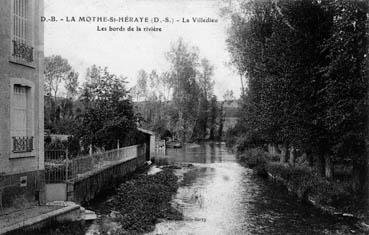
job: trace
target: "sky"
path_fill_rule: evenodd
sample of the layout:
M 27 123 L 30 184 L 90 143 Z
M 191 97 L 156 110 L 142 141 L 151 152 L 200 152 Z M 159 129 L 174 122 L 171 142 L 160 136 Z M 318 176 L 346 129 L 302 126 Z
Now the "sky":
M 215 82 L 214 91 L 220 100 L 227 90 L 232 90 L 237 98 L 240 93 L 240 84 L 237 74 L 232 66 L 228 65 L 230 58 L 226 48 L 226 34 L 229 21 L 219 16 L 219 0 L 102 0 L 45 0 L 44 16 L 48 19 L 54 15 L 59 22 L 44 22 L 45 38 L 44 48 L 46 57 L 55 54 L 66 58 L 72 66 L 80 75 L 82 82 L 87 68 L 94 64 L 103 67 L 107 66 L 112 73 L 128 77 L 128 87 L 133 86 L 136 82 L 137 73 L 141 68 L 149 72 L 154 69 L 160 73 L 169 70 L 169 65 L 164 54 L 170 49 L 171 43 L 176 41 L 181 37 L 191 46 L 199 47 L 200 58 L 207 58 L 215 68 L 213 77 Z M 180 21 L 172 24 L 164 23 L 102 23 L 96 22 L 92 23 L 78 22 L 79 16 L 134 17 L 157 17 L 161 19 L 167 18 Z M 162 28 L 162 32 L 124 32 L 96 31 L 98 27 L 124 27 L 133 26 Z M 181 23 L 182 18 L 190 18 L 199 17 L 217 19 L 218 23 Z M 66 16 L 70 19 L 74 16 L 77 22 L 66 22 Z

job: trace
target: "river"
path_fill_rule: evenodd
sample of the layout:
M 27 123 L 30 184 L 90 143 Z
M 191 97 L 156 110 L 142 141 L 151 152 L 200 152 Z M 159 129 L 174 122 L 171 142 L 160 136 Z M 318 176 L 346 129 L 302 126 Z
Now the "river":
M 156 225 L 155 231 L 148 234 L 281 234 L 346 234 L 357 233 L 352 222 L 346 219 L 325 215 L 313 207 L 301 202 L 282 187 L 255 175 L 251 170 L 240 165 L 233 154 L 227 150 L 223 143 L 207 143 L 199 145 L 189 145 L 181 149 L 170 149 L 164 158 L 157 159 L 158 164 L 163 163 L 188 163 L 190 167 L 175 171 L 181 179 L 181 185 L 172 202 L 174 206 L 184 214 L 184 221 L 163 221 Z

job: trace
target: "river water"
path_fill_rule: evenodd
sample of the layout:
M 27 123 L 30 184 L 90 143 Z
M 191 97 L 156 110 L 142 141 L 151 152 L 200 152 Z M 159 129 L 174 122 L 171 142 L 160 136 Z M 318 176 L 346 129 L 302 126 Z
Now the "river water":
M 351 221 L 322 214 L 319 210 L 298 201 L 296 197 L 288 193 L 284 188 L 257 176 L 251 170 L 240 165 L 233 154 L 227 150 L 223 143 L 208 143 L 199 145 L 189 145 L 181 149 L 169 149 L 166 157 L 157 160 L 158 164 L 163 162 L 188 164 L 188 166 L 175 172 L 181 179 L 181 185 L 172 202 L 174 206 L 184 214 L 184 221 L 163 221 L 156 226 L 155 231 L 149 234 L 282 234 L 348 234 L 357 233 Z

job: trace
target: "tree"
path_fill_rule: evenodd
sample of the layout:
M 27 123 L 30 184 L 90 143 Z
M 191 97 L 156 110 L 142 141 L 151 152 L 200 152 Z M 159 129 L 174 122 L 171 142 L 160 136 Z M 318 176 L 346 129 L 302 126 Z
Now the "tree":
M 241 73 L 248 76 L 248 92 L 242 96 L 242 112 L 245 117 L 240 119 L 246 146 L 260 145 L 264 143 L 283 144 L 286 150 L 296 148 L 314 155 L 322 172 L 328 179 L 333 176 L 333 161 L 339 160 L 341 156 L 349 154 L 358 173 L 356 183 L 365 178 L 366 154 L 365 142 L 367 117 L 367 93 L 368 87 L 366 75 L 367 36 L 366 31 L 368 4 L 363 1 L 300 1 L 250 1 L 242 5 L 242 10 L 232 15 L 232 24 L 227 42 L 233 63 Z M 294 160 L 292 154 L 290 163 Z
M 219 113 L 219 120 L 218 135 L 218 139 L 221 140 L 222 140 L 223 136 L 223 131 L 225 119 L 226 111 L 224 107 L 225 103 L 230 104 L 235 101 L 235 98 L 232 90 L 226 90 L 225 94 L 223 96 L 223 100 L 224 101 L 220 102 Z
M 76 134 L 80 137 L 85 148 L 91 144 L 95 147 L 107 149 L 115 148 L 118 139 L 122 145 L 135 144 L 135 138 L 136 116 L 134 115 L 132 102 L 128 91 L 125 86 L 125 78 L 119 77 L 109 72 L 107 67 L 103 68 L 94 66 L 89 69 L 93 72 L 93 79 L 87 79 L 87 81 L 84 85 L 84 91 L 81 96 L 81 99 L 88 104 L 84 113 L 81 117 L 81 124 Z
M 226 90 L 225 94 L 223 96 L 223 100 L 228 103 L 229 103 L 235 100 L 234 94 L 233 90 Z
M 69 98 L 73 99 L 77 96 L 78 92 L 78 85 L 79 87 L 78 78 L 79 76 L 78 72 L 71 71 L 67 76 L 65 79 L 65 88 L 67 91 L 67 98 Z
M 161 92 L 163 99 L 165 102 L 169 100 L 170 100 L 173 87 L 173 80 L 170 73 L 168 72 L 163 72 L 159 77 L 159 81 Z
M 217 137 L 218 140 L 222 140 L 223 136 L 223 132 L 225 119 L 225 115 L 224 104 L 225 101 L 223 101 L 220 106 L 219 108 L 219 112 L 218 117 L 219 115 L 219 121 Z
M 149 79 L 150 83 L 149 86 L 151 90 L 152 90 L 158 87 L 159 83 L 158 85 L 159 81 L 159 76 L 156 71 L 157 70 L 152 70 L 149 75 Z
M 72 68 L 71 67 L 67 60 L 63 58 L 59 55 L 53 55 L 49 57 L 45 57 L 45 94 L 47 94 L 52 95 L 55 100 L 57 96 L 60 88 L 61 83 L 66 80 Z
M 215 95 L 211 97 L 210 106 L 210 134 L 209 139 L 211 140 L 215 140 L 216 129 L 217 125 L 217 119 L 219 110 L 218 105 L 217 98 Z
M 368 15 L 368 2 L 362 1 L 332 1 L 329 6 L 334 13 L 332 24 L 332 33 L 328 39 L 324 42 L 321 49 L 326 51 L 326 58 L 328 63 L 321 67 L 320 71 L 325 82 L 324 101 L 327 105 L 325 111 L 325 117 L 322 121 L 326 127 L 330 134 L 330 140 L 333 147 L 331 151 L 335 160 L 351 157 L 353 165 L 353 179 L 354 189 L 360 191 L 365 191 L 363 182 L 367 182 L 367 155 L 366 142 L 368 115 L 367 103 L 368 81 L 368 61 L 367 57 L 368 53 L 368 37 L 367 33 Z
M 214 68 L 207 59 L 201 59 L 198 75 L 198 84 L 200 93 L 199 96 L 198 117 L 197 122 L 195 126 L 196 131 L 194 131 L 194 138 L 205 139 L 207 135 L 208 122 L 209 116 L 209 111 L 210 113 L 209 106 L 210 100 L 213 94 L 214 81 L 212 79 Z
M 144 70 L 140 70 L 138 73 L 137 79 L 137 83 L 136 87 L 137 91 L 137 100 L 140 98 L 144 97 L 145 101 L 146 100 L 148 89 L 148 76 L 146 71 Z
M 179 133 L 179 135 L 183 142 L 191 136 L 193 128 L 197 119 L 199 86 L 196 81 L 198 62 L 198 52 L 197 48 L 189 48 L 181 38 L 175 43 L 171 45 L 170 51 L 166 53 L 166 57 L 171 66 L 170 71 L 173 82 L 173 104 L 176 111 L 171 113 L 175 132 Z
M 136 84 L 131 91 L 138 99 L 139 94 L 145 93 L 145 102 L 136 102 L 136 110 L 142 116 L 143 122 L 139 124 L 147 128 L 163 132 L 169 130 L 174 133 L 174 137 L 181 139 L 181 141 L 202 139 L 206 139 L 208 135 L 210 108 L 210 100 L 213 96 L 213 90 L 214 82 L 212 79 L 214 68 L 206 58 L 202 59 L 199 63 L 198 48 L 188 46 L 182 39 L 172 43 L 170 50 L 165 55 L 170 65 L 170 70 L 159 74 L 156 70 L 152 70 L 149 74 L 141 70 Z
M 45 80 L 44 87 L 46 96 L 45 101 L 45 113 L 44 118 L 46 128 L 56 133 L 66 133 L 65 131 L 72 126 L 71 119 L 70 121 L 72 115 L 73 103 L 66 101 L 63 97 L 59 97 L 60 87 L 64 83 L 66 88 L 68 92 L 68 96 L 73 96 L 77 93 L 78 79 L 78 74 L 73 71 L 67 60 L 63 58 L 59 55 L 54 55 L 45 58 Z

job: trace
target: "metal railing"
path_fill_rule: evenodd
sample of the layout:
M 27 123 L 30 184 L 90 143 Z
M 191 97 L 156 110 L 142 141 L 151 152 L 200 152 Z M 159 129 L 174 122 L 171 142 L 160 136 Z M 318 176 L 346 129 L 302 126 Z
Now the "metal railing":
M 33 137 L 21 136 L 23 137 L 12 137 L 13 141 L 13 150 L 11 150 L 15 153 L 32 152 L 33 148 Z
M 28 62 L 32 62 L 33 60 L 33 47 L 30 46 L 23 42 L 17 41 L 18 40 L 13 40 L 13 52 L 12 54 L 14 57 L 22 59 Z
M 44 151 L 45 161 L 45 179 L 46 183 L 57 183 L 64 182 L 69 178 L 68 174 L 70 170 L 69 171 L 69 166 L 68 151 L 66 150 L 46 150 Z
M 68 151 L 66 150 L 60 149 L 57 149 L 53 150 L 45 150 L 44 153 L 45 162 L 53 162 L 51 161 L 57 162 L 66 160 L 68 157 Z
M 108 166 L 113 165 L 119 162 L 127 161 L 131 159 L 145 155 L 146 151 L 146 145 L 135 145 L 108 151 L 85 156 L 81 156 L 71 159 L 68 158 L 68 152 L 61 150 L 49 150 L 45 151 L 45 178 L 47 183 L 53 183 L 62 182 L 73 179 L 77 178 L 85 174 Z

